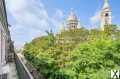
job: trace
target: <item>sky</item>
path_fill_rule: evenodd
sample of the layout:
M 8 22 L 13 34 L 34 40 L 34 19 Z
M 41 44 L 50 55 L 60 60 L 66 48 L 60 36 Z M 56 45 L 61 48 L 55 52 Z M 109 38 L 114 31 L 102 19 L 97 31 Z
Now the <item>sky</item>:
M 22 48 L 25 43 L 29 43 L 31 41 L 35 38 L 46 34 L 45 32 L 46 30 L 50 30 L 52 29 L 54 33 L 55 33 L 59 32 L 63 23 L 65 23 L 68 16 L 71 10 L 71 8 L 73 9 L 77 16 L 81 25 L 87 28 L 98 27 L 100 22 L 100 12 L 103 6 L 103 1 L 105 0 L 6 0 L 6 4 L 8 20 L 9 25 L 11 25 L 11 27 L 9 27 L 11 34 L 12 40 L 14 41 L 15 47 L 16 48 Z M 109 0 L 112 10 L 113 24 L 120 25 L 120 8 L 119 10 L 120 4 L 119 6 L 120 0 Z

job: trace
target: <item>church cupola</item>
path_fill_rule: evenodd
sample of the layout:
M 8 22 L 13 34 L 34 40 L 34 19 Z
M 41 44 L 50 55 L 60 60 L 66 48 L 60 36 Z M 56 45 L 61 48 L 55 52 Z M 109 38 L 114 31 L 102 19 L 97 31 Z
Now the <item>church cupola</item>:
M 111 9 L 109 5 L 109 1 L 108 0 L 104 0 L 104 4 L 103 8 L 101 12 L 101 29 L 104 30 L 104 26 L 107 25 L 111 25 L 112 23 L 112 13 Z
M 78 19 L 73 10 L 72 9 L 68 17 L 67 21 L 67 25 L 68 29 L 76 29 L 78 25 Z

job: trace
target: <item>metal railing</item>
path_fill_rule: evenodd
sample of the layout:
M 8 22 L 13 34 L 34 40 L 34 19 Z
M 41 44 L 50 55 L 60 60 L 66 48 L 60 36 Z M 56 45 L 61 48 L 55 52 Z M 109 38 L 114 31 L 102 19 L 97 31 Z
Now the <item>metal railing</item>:
M 0 74 L 0 79 L 7 79 L 7 74 L 2 74 L 1 76 Z
M 22 61 L 15 52 L 15 60 L 16 68 L 18 73 L 19 79 L 35 79 L 33 77 L 27 68 Z

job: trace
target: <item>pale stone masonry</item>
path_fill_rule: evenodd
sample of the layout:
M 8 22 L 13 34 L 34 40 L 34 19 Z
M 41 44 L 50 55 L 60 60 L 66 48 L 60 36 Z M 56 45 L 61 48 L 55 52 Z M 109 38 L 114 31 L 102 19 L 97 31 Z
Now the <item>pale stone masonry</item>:
M 16 63 L 12 62 L 14 59 L 14 51 L 12 50 L 14 50 L 13 46 L 13 42 L 11 41 L 10 32 L 8 26 L 7 17 L 5 5 L 5 0 L 0 0 L 0 79 L 18 79 L 16 70 L 16 66 L 14 64 Z
M 8 34 L 9 36 L 8 32 L 9 33 L 8 27 L 6 14 L 5 10 L 4 1 L 2 0 L 0 0 L 0 66 L 2 66 L 6 64 L 6 58 L 8 50 L 7 51 L 8 47 L 8 43 L 9 37 Z
M 78 25 L 78 19 L 76 15 L 72 9 L 70 13 L 70 14 L 67 19 L 67 28 L 70 29 L 76 29 Z
M 104 4 L 101 12 L 101 30 L 104 30 L 104 26 L 107 25 L 111 25 L 112 23 L 112 11 L 110 7 L 109 2 L 108 0 L 104 0 Z

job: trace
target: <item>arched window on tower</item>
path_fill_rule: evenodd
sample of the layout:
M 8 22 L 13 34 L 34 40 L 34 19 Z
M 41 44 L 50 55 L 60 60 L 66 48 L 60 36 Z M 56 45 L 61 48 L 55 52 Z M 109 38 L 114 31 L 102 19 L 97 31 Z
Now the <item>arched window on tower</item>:
M 105 17 L 108 17 L 110 15 L 107 13 L 106 12 Z
M 106 25 L 110 24 L 108 22 L 109 19 L 108 18 L 109 14 L 107 12 L 105 15 L 105 25 Z

